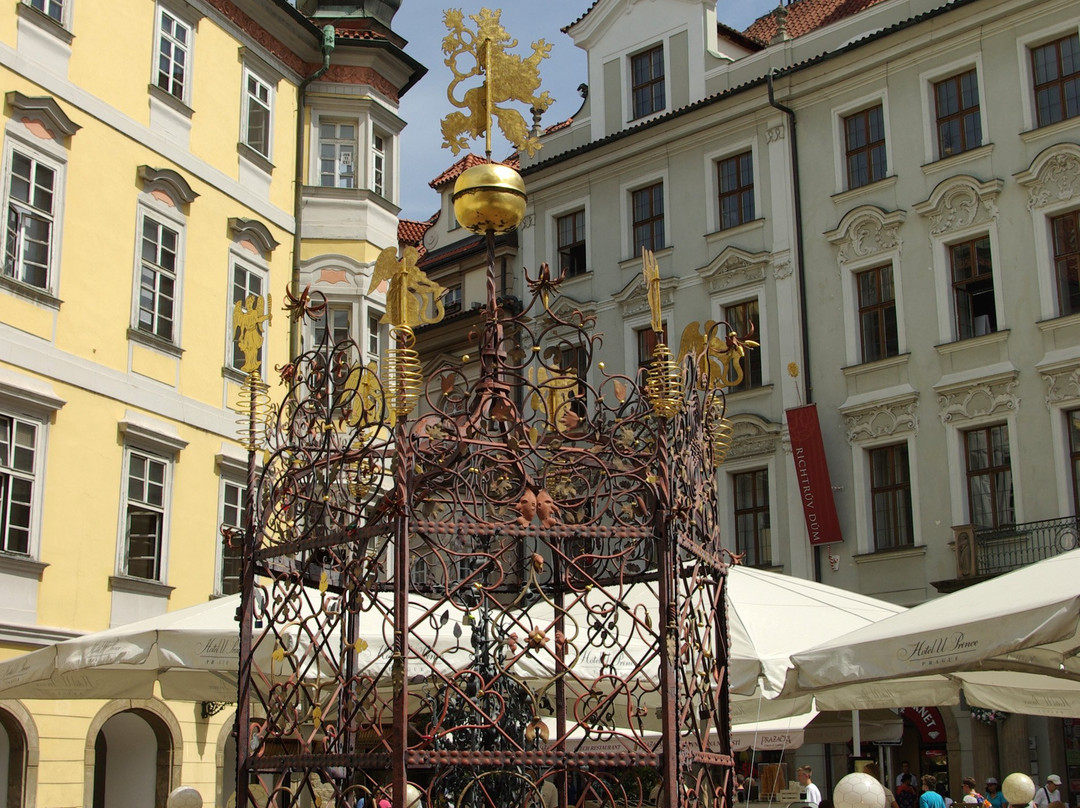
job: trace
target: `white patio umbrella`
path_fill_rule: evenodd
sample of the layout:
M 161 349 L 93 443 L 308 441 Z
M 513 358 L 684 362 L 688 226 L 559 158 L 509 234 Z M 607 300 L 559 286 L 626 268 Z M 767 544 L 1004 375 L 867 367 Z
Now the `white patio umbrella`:
M 923 603 L 899 614 L 793 655 L 796 670 L 784 691 L 788 695 L 813 694 L 820 708 L 833 709 L 957 703 L 961 689 L 970 704 L 1029 714 L 1080 716 L 1080 550 L 1075 550 Z

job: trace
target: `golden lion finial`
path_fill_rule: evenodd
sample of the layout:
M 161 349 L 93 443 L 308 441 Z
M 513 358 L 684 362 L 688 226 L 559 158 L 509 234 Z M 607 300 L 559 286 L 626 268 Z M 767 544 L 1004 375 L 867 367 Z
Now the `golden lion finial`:
M 469 29 L 460 10 L 447 10 L 443 16 L 448 32 L 441 47 L 446 56 L 445 63 L 455 75 L 448 88 L 448 98 L 452 105 L 469 113 L 453 112 L 444 118 L 441 127 L 445 144 L 456 155 L 467 146 L 467 139 L 484 135 L 486 139 L 486 150 L 490 158 L 492 115 L 496 119 L 503 134 L 514 146 L 533 156 L 540 145 L 538 138 L 529 134 L 527 122 L 518 111 L 502 105 L 509 101 L 526 103 L 534 110 L 545 111 L 553 101 L 547 91 L 536 94 L 540 86 L 538 67 L 541 60 L 548 57 L 551 47 L 543 38 L 531 44 L 534 52 L 525 59 L 506 50 L 517 47 L 518 41 L 511 38 L 500 23 L 501 10 L 484 9 L 468 17 L 476 24 L 476 32 Z M 460 100 L 454 96 L 459 83 L 478 76 L 484 76 L 483 86 L 468 88 Z M 458 70 L 458 58 L 467 54 L 475 61 L 467 73 Z

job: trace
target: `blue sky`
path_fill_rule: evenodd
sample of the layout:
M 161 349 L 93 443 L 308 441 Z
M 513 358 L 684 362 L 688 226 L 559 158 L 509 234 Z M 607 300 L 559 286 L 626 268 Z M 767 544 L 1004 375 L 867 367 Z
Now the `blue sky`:
M 428 68 L 426 76 L 406 94 L 401 103 L 401 117 L 408 122 L 401 139 L 401 217 L 425 220 L 439 208 L 438 196 L 427 184 L 458 158 L 441 146 L 440 120 L 453 109 L 445 94 L 453 74 L 443 63 L 441 41 L 446 32 L 442 19 L 444 8 L 459 8 L 467 14 L 476 13 L 482 8 L 502 8 L 502 23 L 510 35 L 520 40 L 516 52 L 526 55 L 531 52 L 530 43 L 542 37 L 552 45 L 550 57 L 541 63 L 542 85 L 556 100 L 544 117 L 544 124 L 549 125 L 573 115 L 582 101 L 576 87 L 587 80 L 585 56 L 560 29 L 576 19 L 592 4 L 591 0 L 485 0 L 404 0 L 393 22 L 394 30 L 409 41 L 405 51 Z M 718 20 L 741 31 L 778 4 L 776 0 L 719 0 Z M 493 157 L 500 160 L 512 150 L 505 143 L 493 147 Z M 483 140 L 474 141 L 473 151 L 483 153 Z

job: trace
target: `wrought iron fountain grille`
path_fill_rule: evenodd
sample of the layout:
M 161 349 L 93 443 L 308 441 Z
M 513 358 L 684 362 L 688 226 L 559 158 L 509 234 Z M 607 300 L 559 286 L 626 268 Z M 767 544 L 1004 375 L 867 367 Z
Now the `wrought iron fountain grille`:
M 559 290 L 543 266 L 519 312 L 499 305 L 492 280 L 473 359 L 429 374 L 415 414 L 396 418 L 374 365 L 364 366 L 356 343 L 324 341 L 295 359 L 281 374 L 288 390 L 268 425 L 261 472 L 253 474 L 252 519 L 243 592 L 239 731 L 239 805 L 377 807 L 384 797 L 398 808 L 420 801 L 424 808 L 515 808 L 523 806 L 729 805 L 732 787 L 726 673 L 728 642 L 712 447 L 704 434 L 722 413 L 713 394 L 703 402 L 693 361 L 684 362 L 682 408 L 670 418 L 657 415 L 644 393 L 644 378 L 608 374 L 594 359 L 600 344 L 592 319 L 578 312 L 560 317 L 546 304 Z M 564 356 L 576 357 L 578 368 L 560 367 Z

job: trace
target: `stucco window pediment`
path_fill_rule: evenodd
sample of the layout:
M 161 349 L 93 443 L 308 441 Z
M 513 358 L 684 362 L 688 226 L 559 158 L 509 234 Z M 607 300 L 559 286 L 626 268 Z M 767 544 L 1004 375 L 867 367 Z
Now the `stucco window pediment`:
M 730 417 L 733 429 L 731 448 L 726 455 L 725 462 L 746 458 L 760 457 L 775 454 L 782 440 L 782 429 L 780 425 L 752 415 L 739 415 Z
M 838 248 L 838 262 L 843 265 L 901 250 L 902 244 L 899 228 L 907 215 L 902 211 L 887 212 L 875 206 L 865 205 L 849 211 L 840 221 L 836 229 L 824 234 L 828 240 Z
M 77 132 L 82 127 L 74 122 L 70 118 L 53 98 L 46 96 L 29 96 L 17 91 L 10 91 L 5 94 L 6 103 L 14 110 L 19 113 L 25 118 L 36 120 L 43 126 L 55 137 L 69 138 Z
M 936 186 L 928 199 L 915 205 L 914 209 L 929 220 L 931 235 L 938 236 L 969 227 L 988 223 L 998 218 L 997 198 L 1004 184 L 1000 178 L 982 182 L 969 175 L 958 175 L 944 180 Z
M 634 279 L 621 290 L 613 295 L 613 300 L 619 304 L 625 318 L 649 311 L 649 304 L 646 284 L 639 273 Z M 660 300 L 662 310 L 669 310 L 673 303 L 674 294 L 679 284 L 679 278 L 675 277 L 660 278 Z
M 853 444 L 896 435 L 918 434 L 918 392 L 912 393 L 848 408 L 841 409 L 847 433 L 848 442 Z
M 710 292 L 715 293 L 742 286 L 762 282 L 766 275 L 766 269 L 770 262 L 772 256 L 766 252 L 752 254 L 737 248 L 728 246 L 707 265 L 696 270 Z
M 940 383 L 934 387 L 938 394 L 939 416 L 943 424 L 956 425 L 975 420 L 1016 411 L 1020 400 L 1017 394 L 1018 380 L 1018 370 L 1012 369 L 1002 371 L 990 376 L 962 381 Z
M 1039 372 L 1047 386 L 1046 403 L 1048 409 L 1058 405 L 1070 405 L 1080 402 L 1080 359 L 1076 359 L 1038 368 Z
M 1015 175 L 1018 182 L 1028 188 L 1029 196 L 1028 209 L 1037 209 L 1060 203 L 1067 203 L 1073 200 L 1080 200 L 1080 145 L 1069 143 L 1062 143 L 1047 148 L 1036 157 L 1028 169 Z

